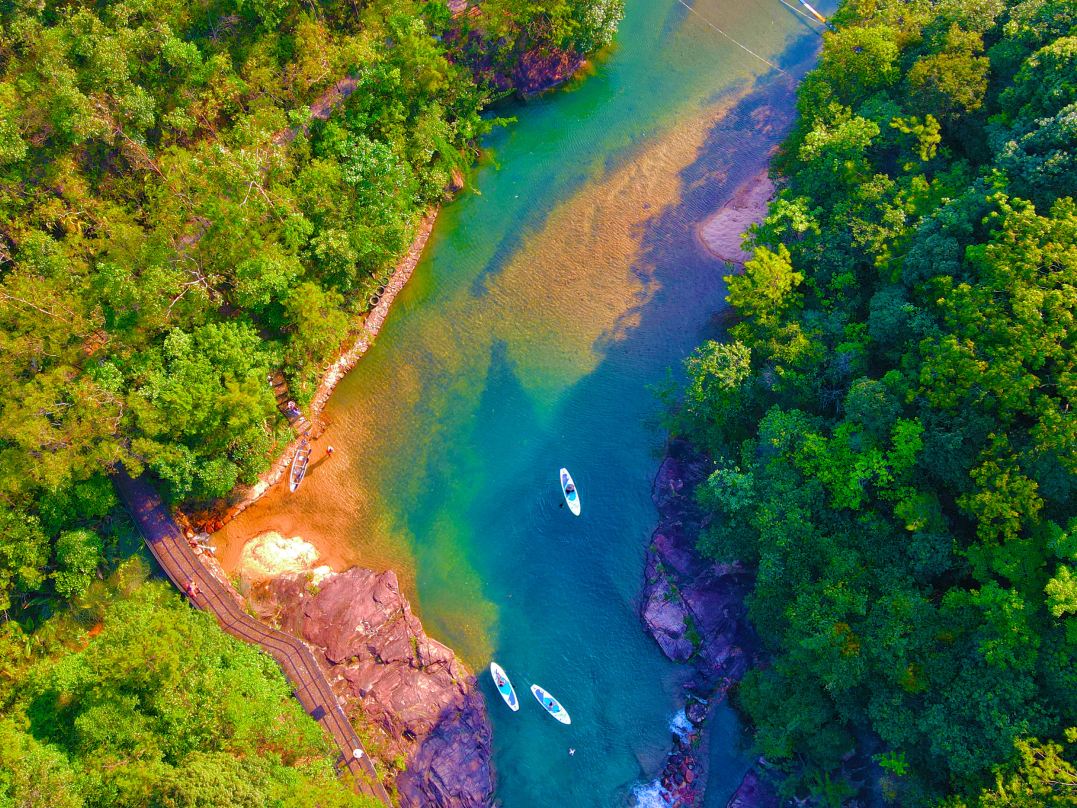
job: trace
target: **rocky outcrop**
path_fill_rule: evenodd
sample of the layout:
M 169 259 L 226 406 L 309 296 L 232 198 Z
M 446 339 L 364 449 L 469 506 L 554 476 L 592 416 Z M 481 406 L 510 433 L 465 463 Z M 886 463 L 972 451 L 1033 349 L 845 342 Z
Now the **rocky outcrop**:
M 401 591 L 395 573 L 354 568 L 342 573 L 329 573 L 314 585 L 311 573 L 287 573 L 253 585 L 248 599 L 260 617 L 305 640 L 319 657 L 336 692 L 342 697 L 357 726 L 364 729 L 369 752 L 390 768 L 405 763 L 396 781 L 402 807 L 480 808 L 491 804 L 494 784 L 490 760 L 491 728 L 473 677 L 449 648 L 426 635 Z
M 641 608 L 642 621 L 669 659 L 691 664 L 696 674 L 687 686 L 684 731 L 677 734 L 659 779 L 664 804 L 678 808 L 701 806 L 707 777 L 700 748 L 707 743 L 705 722 L 712 706 L 722 700 L 752 664 L 758 644 L 747 618 L 744 600 L 752 588 L 752 573 L 740 564 L 720 564 L 704 559 L 694 550 L 706 516 L 696 504 L 694 490 L 709 474 L 713 465 L 683 442 L 672 442 L 654 482 L 651 496 L 659 512 L 659 523 L 647 552 Z M 750 790 L 745 788 L 739 808 L 768 808 L 768 802 L 752 803 Z
M 739 564 L 719 564 L 705 560 L 695 550 L 704 515 L 695 503 L 694 489 L 711 471 L 707 459 L 693 453 L 685 444 L 673 443 L 655 479 L 652 496 L 661 516 L 647 554 L 642 610 L 643 622 L 670 659 L 681 662 L 691 661 L 699 675 L 697 689 L 709 691 L 717 686 L 720 696 L 744 675 L 757 644 L 747 619 L 744 601 L 751 588 L 752 573 Z
M 522 95 L 531 96 L 560 85 L 574 76 L 586 63 L 585 59 L 574 52 L 551 48 L 525 51 L 516 62 L 512 76 L 512 86 Z
M 727 808 L 780 808 L 781 803 L 776 790 L 771 783 L 752 769 L 746 773 L 740 785 L 727 804 Z

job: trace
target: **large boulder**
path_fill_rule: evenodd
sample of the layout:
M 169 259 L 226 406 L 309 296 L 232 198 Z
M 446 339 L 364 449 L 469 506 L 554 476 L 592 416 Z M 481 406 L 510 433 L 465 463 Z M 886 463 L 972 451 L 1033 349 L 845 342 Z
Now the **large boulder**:
M 667 657 L 674 661 L 683 662 L 687 661 L 695 651 L 695 647 L 688 633 L 690 625 L 690 615 L 685 603 L 678 593 L 674 591 L 667 577 L 663 574 L 656 572 L 655 577 L 647 582 L 643 595 L 642 618 L 647 629 L 658 643 Z
M 727 804 L 726 808 L 780 808 L 781 802 L 775 789 L 769 782 L 758 775 L 755 769 L 750 769 L 745 775 L 740 785 Z
M 400 775 L 397 784 L 403 805 L 425 806 L 430 805 L 481 808 L 490 804 L 494 786 L 490 764 L 490 732 L 482 698 L 478 693 L 471 691 L 463 707 L 450 709 L 419 746 L 409 761 L 407 770 Z
M 494 785 L 491 761 L 491 728 L 474 678 L 447 646 L 427 636 L 402 592 L 395 574 L 353 567 L 347 572 L 325 575 L 314 585 L 311 573 L 288 573 L 253 586 L 249 598 L 259 614 L 306 641 L 319 657 L 335 690 L 343 697 L 347 712 L 362 724 L 371 743 L 369 752 L 388 765 L 406 762 L 397 782 L 402 807 L 478 808 L 492 804 Z

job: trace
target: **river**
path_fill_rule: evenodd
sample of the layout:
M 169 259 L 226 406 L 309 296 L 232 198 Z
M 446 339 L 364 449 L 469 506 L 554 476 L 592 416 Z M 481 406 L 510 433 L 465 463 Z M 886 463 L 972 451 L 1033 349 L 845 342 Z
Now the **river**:
M 338 569 L 350 564 L 396 569 L 428 633 L 450 645 L 477 671 L 495 657 L 513 677 L 524 703 L 519 713 L 509 713 L 484 675 L 482 682 L 493 722 L 498 795 L 505 808 L 604 808 L 631 803 L 633 790 L 658 768 L 669 746 L 669 723 L 678 707 L 686 669 L 668 662 L 640 625 L 637 608 L 645 547 L 656 520 L 649 489 L 665 444 L 657 390 L 677 378 L 681 361 L 702 339 L 719 335 L 726 268 L 701 248 L 695 227 L 760 170 L 791 121 L 795 78 L 812 62 L 820 41 L 809 25 L 777 0 L 696 0 L 693 12 L 677 0 L 630 0 L 615 48 L 575 85 L 497 112 L 518 115 L 519 122 L 490 134 L 466 192 L 444 209 L 422 260 L 373 347 L 336 390 L 325 412 L 330 427 L 318 444 L 337 448 L 333 460 L 316 463 L 296 495 L 280 486 L 215 536 L 226 567 L 233 567 L 243 541 L 268 528 L 307 539 Z M 710 805 L 723 805 L 749 763 L 733 712 L 722 706 L 712 721 Z M 525 692 L 534 681 L 557 695 L 574 718 L 570 728 L 556 723 Z M 556 472 L 561 465 L 572 470 L 581 493 L 583 516 L 574 519 L 563 506 Z M 719 29 L 785 70 L 779 73 L 730 41 Z

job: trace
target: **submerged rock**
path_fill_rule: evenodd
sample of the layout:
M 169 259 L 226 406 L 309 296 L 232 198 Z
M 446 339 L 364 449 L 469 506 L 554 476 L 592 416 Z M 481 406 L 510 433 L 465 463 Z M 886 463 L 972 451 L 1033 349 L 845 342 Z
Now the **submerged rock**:
M 396 783 L 404 808 L 435 806 L 475 808 L 492 804 L 494 786 L 490 748 L 491 728 L 473 677 L 447 646 L 427 636 L 402 593 L 394 573 L 355 568 L 342 573 L 327 575 L 315 586 L 309 574 L 291 572 L 254 586 L 249 598 L 263 619 L 276 620 L 281 627 L 305 640 L 322 662 L 337 694 L 343 696 L 348 714 L 357 716 L 371 742 L 368 751 L 388 766 L 406 764 Z
M 314 567 L 319 557 L 315 547 L 299 537 L 286 538 L 281 534 L 274 531 L 268 531 L 257 536 L 244 544 L 237 567 L 237 571 L 241 578 L 251 582 L 265 580 L 288 572 L 313 572 L 317 575 L 324 575 L 332 571 L 327 567 Z

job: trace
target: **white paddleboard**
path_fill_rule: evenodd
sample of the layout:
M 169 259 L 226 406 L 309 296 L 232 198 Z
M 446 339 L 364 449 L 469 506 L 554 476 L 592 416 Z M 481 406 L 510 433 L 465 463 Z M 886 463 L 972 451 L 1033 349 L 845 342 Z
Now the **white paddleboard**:
M 491 662 L 489 668 L 491 676 L 500 695 L 511 710 L 518 711 L 520 706 L 517 697 L 516 693 L 505 671 L 495 662 Z
M 573 479 L 566 468 L 561 468 L 559 474 L 559 478 L 565 500 L 570 510 L 574 515 L 579 516 L 581 511 L 581 507 L 579 493 L 575 486 Z M 570 485 L 572 490 L 569 490 Z
M 558 701 L 550 694 L 538 685 L 532 685 L 530 689 L 532 693 L 547 712 L 557 720 L 562 723 L 567 725 L 571 723 L 571 719 L 568 713 Z

